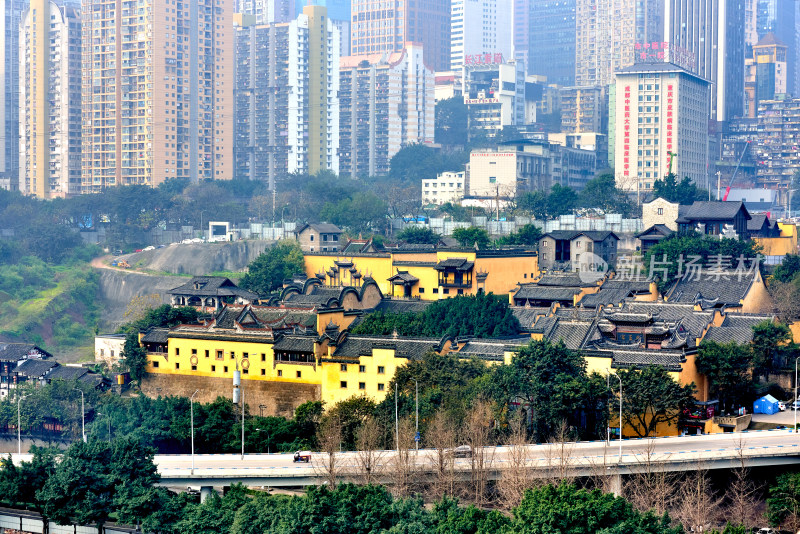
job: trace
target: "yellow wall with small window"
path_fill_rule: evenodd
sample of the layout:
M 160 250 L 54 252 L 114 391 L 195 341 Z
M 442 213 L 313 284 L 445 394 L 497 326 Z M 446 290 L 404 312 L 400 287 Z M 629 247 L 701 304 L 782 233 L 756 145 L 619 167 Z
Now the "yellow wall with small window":
M 228 340 L 194 339 L 169 336 L 167 353 L 148 353 L 146 370 L 148 373 L 223 378 L 232 378 L 238 362 L 246 359 L 248 368 L 243 370 L 242 379 L 300 383 L 307 384 L 319 384 L 321 380 L 319 367 L 312 363 L 275 361 L 272 343 Z
M 378 402 L 382 401 L 389 388 L 389 384 L 395 375 L 397 368 L 408 362 L 406 358 L 397 358 L 393 349 L 372 348 L 372 354 L 359 356 L 358 360 L 352 359 L 352 363 L 343 359 L 335 361 L 323 360 L 321 364 L 322 370 L 322 399 L 328 407 L 353 396 L 364 395 Z

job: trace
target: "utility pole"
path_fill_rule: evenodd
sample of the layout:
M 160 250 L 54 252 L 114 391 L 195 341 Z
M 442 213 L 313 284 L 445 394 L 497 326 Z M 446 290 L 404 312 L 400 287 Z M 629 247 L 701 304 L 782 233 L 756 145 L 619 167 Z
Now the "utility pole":
M 399 421 L 398 398 L 398 392 L 397 385 L 395 385 L 395 413 L 396 435 L 396 446 L 399 455 L 400 442 L 399 444 Z
M 82 439 L 85 444 L 87 440 L 85 430 L 85 419 L 84 396 L 84 392 L 77 388 L 72 388 L 76 391 L 78 391 L 81 393 L 81 397 L 82 423 Z
M 276 200 L 276 184 L 274 180 L 273 179 L 272 202 L 272 225 L 274 229 L 275 222 Z
M 415 380 L 415 415 L 416 413 L 415 420 L 415 448 L 418 452 L 419 438 L 419 414 L 418 391 L 418 382 L 419 381 Z
M 717 201 L 721 201 L 721 171 L 717 171 L 717 176 L 718 180 L 717 187 Z

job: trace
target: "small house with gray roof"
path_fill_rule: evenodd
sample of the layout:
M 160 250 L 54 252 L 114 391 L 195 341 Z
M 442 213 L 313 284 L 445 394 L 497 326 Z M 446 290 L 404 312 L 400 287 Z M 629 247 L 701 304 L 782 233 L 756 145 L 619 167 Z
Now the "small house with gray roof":
M 616 264 L 618 235 L 610 231 L 578 231 L 560 230 L 546 233 L 539 240 L 539 268 L 544 270 L 557 269 L 582 272 L 591 271 L 605 272 Z
M 335 252 L 340 251 L 345 244 L 340 242 L 340 238 L 343 232 L 339 227 L 333 224 L 325 223 L 312 223 L 299 226 L 295 231 L 296 240 L 299 242 L 301 249 L 305 252 Z
M 252 292 L 239 288 L 236 284 L 226 277 L 206 276 L 194 276 L 190 281 L 167 292 L 171 297 L 171 305 L 176 306 L 190 306 L 205 309 L 219 309 L 226 304 L 249 304 L 257 301 L 258 295 Z
M 724 201 L 695 201 L 692 205 L 680 206 L 677 222 L 679 233 L 696 232 L 707 235 L 721 235 L 727 232 L 734 232 L 739 239 L 748 239 L 748 222 L 752 218 L 743 202 L 739 201 L 732 202 Z

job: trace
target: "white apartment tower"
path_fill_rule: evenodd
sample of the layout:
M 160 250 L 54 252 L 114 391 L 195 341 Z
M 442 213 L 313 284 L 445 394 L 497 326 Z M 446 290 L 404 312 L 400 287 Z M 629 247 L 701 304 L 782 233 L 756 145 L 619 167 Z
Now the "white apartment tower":
M 460 70 L 466 63 L 473 64 L 479 55 L 481 64 L 486 54 L 501 54 L 506 61 L 514 58 L 513 8 L 511 0 L 451 0 L 451 23 L 450 70 Z
M 388 172 L 390 159 L 405 145 L 415 143 L 432 143 L 434 138 L 435 98 L 435 80 L 433 71 L 424 64 L 422 47 L 407 42 L 402 51 L 390 54 L 378 54 L 343 57 L 340 63 L 340 174 L 361 177 L 383 175 Z
M 672 170 L 679 178 L 689 177 L 693 182 L 705 186 L 707 182 L 709 84 L 706 80 L 671 63 L 641 64 L 622 69 L 616 75 L 615 100 L 612 104 L 612 111 L 615 115 L 614 154 L 617 186 L 626 191 L 649 192 L 655 180 L 668 174 L 670 154 L 674 154 Z
M 20 72 L 19 88 L 20 100 L 19 121 L 20 127 L 19 156 L 20 189 L 23 193 L 41 198 L 62 197 L 81 193 L 81 27 L 80 12 L 76 7 L 60 5 L 50 0 L 32 0 L 30 7 L 24 15 L 20 28 L 19 44 Z
M 323 138 L 324 157 L 330 160 L 326 167 L 338 172 L 338 51 L 339 33 L 332 21 L 325 22 L 327 38 L 332 46 L 314 53 L 318 56 L 325 56 L 325 70 L 331 73 L 323 79 L 317 69 L 311 69 L 310 17 L 305 12 L 289 23 L 273 24 L 254 24 L 254 16 L 238 14 L 233 18 L 236 31 L 235 148 L 235 177 L 242 179 L 267 181 L 271 190 L 276 180 L 290 173 L 309 173 L 309 140 Z M 333 119 L 312 130 L 309 119 L 310 93 L 315 89 L 328 104 L 325 114 Z
M 255 16 L 255 24 L 265 24 L 289 22 L 294 19 L 295 9 L 294 0 L 237 0 L 236 13 L 241 13 Z

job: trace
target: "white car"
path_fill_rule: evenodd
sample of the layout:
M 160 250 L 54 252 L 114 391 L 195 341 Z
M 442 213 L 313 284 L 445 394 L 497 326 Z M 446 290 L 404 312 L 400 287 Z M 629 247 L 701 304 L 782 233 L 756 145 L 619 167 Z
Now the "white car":
M 143 249 L 143 251 L 150 251 L 155 250 L 155 247 L 153 246 L 148 246 Z
M 792 410 L 796 410 L 800 409 L 800 400 L 796 400 L 789 406 Z

